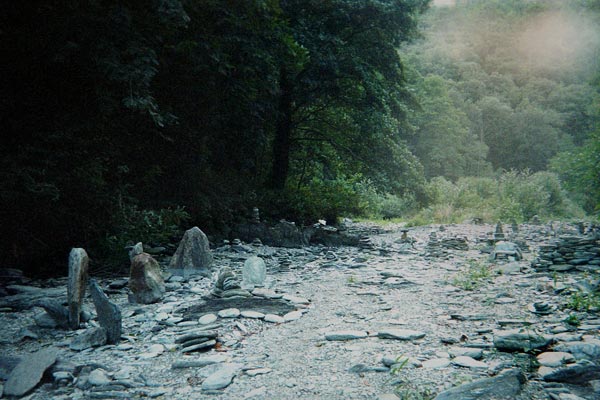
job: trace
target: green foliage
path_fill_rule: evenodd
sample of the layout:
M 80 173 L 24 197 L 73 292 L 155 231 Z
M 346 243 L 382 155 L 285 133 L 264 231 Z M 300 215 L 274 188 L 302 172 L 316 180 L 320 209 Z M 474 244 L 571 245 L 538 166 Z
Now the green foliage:
M 491 223 L 499 220 L 523 222 L 527 221 L 537 214 L 541 219 L 564 218 L 580 218 L 584 215 L 583 211 L 568 198 L 556 174 L 545 172 L 536 173 L 509 171 L 501 175 L 497 179 L 487 178 L 461 178 L 455 184 L 441 177 L 432 179 L 426 187 L 430 199 L 429 204 L 414 217 L 411 225 L 434 223 L 459 223 L 469 219 L 478 218 Z
M 477 289 L 486 282 L 490 281 L 492 277 L 489 266 L 484 264 L 484 263 L 473 260 L 469 260 L 466 269 L 455 275 L 452 280 L 452 285 L 469 291 Z
M 566 306 L 571 309 L 575 311 L 597 311 L 600 307 L 600 294 L 595 292 L 589 293 L 581 291 L 575 291 L 570 297 Z

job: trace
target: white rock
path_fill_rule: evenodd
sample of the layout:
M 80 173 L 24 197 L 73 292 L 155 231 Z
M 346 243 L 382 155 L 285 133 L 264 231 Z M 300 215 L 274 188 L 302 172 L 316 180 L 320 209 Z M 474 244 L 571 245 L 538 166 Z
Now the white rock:
M 265 315 L 264 319 L 266 322 L 277 323 L 284 323 L 285 321 L 283 318 L 283 317 L 273 314 L 269 314 Z
M 226 364 L 221 364 L 219 369 L 215 372 L 207 377 L 203 382 L 201 386 L 202 390 L 213 390 L 222 389 L 230 385 L 234 377 L 241 371 L 242 365 L 234 363 L 228 363 Z
M 91 385 L 96 386 L 101 386 L 109 384 L 111 380 L 103 369 L 98 368 L 98 369 L 93 370 L 88 377 L 88 381 Z
M 479 361 L 467 356 L 458 356 L 452 360 L 452 364 L 463 367 L 477 369 L 486 369 L 489 367 L 486 363 Z
M 256 368 L 258 369 L 253 369 L 245 371 L 245 374 L 252 377 L 259 375 L 266 374 L 272 372 L 272 369 L 268 368 Z
M 293 311 L 288 313 L 283 316 L 285 322 L 288 322 L 297 320 L 301 318 L 302 316 L 303 315 L 301 311 Z
M 260 312 L 249 310 L 244 310 L 242 311 L 241 312 L 241 316 L 245 318 L 256 319 L 264 319 L 266 315 Z
M 451 362 L 450 359 L 442 358 L 435 358 L 437 359 L 432 359 L 424 361 L 423 364 L 423 368 L 434 369 L 436 369 L 445 368 L 449 366 Z
M 545 352 L 538 355 L 537 358 L 538 362 L 543 366 L 550 367 L 554 368 L 559 367 L 567 363 L 575 362 L 575 358 L 572 354 L 564 352 Z
M 214 314 L 210 313 L 212 314 L 206 314 L 199 318 L 198 321 L 201 325 L 206 325 L 214 323 L 217 319 L 218 317 Z
M 220 310 L 217 315 L 221 318 L 236 318 L 240 316 L 240 310 L 236 308 L 230 308 L 228 309 Z

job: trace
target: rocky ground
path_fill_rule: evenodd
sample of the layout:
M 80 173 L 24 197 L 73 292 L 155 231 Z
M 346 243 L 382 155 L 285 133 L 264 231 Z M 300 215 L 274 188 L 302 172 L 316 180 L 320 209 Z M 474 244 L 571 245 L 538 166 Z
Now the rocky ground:
M 520 237 L 530 248 L 522 261 L 490 261 L 482 239 L 495 230 L 491 225 L 451 225 L 439 232 L 439 226 L 413 228 L 404 241 L 399 226 L 376 230 L 362 247 L 283 249 L 264 246 L 225 246 L 213 250 L 215 270 L 228 265 L 236 272 L 250 255 L 258 255 L 266 261 L 268 274 L 265 288 L 256 289 L 253 299 L 237 300 L 208 299 L 216 278 L 169 279 L 166 296 L 161 303 L 146 305 L 129 304 L 125 278 L 98 279 L 101 286 L 123 313 L 123 336 L 118 344 L 75 350 L 74 341 L 97 324 L 93 317 L 77 331 L 54 329 L 40 308 L 23 305 L 40 295 L 56 296 L 67 290 L 63 279 L 9 286 L 0 315 L 0 376 L 6 390 L 17 363 L 25 380 L 40 380 L 45 356 L 53 363 L 34 390 L 23 397 L 31 399 L 146 398 L 173 399 L 427 399 L 511 398 L 520 399 L 600 399 L 600 316 L 590 293 L 597 289 L 595 266 L 564 271 L 535 271 L 530 265 L 539 248 L 558 234 L 548 226 L 519 226 Z M 182 336 L 207 337 L 217 342 L 208 351 L 182 352 Z M 468 244 L 468 250 L 429 246 L 431 231 L 436 231 L 440 243 L 449 238 Z M 94 310 L 91 300 L 86 298 L 84 309 Z

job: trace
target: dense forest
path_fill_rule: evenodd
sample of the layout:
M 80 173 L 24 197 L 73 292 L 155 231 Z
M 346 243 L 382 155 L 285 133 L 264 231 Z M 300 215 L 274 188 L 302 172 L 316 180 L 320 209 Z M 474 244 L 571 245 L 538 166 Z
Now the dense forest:
M 255 206 L 267 222 L 284 218 L 308 225 L 322 218 L 333 224 L 338 217 L 401 218 L 411 223 L 458 222 L 467 219 L 526 221 L 536 215 L 542 218 L 597 218 L 600 195 L 600 1 L 463 0 L 450 7 L 434 7 L 429 0 L 176 0 L 126 1 L 34 1 L 6 3 L 1 16 L 0 51 L 3 55 L 0 107 L 2 134 L 0 166 L 0 266 L 40 272 L 52 271 L 57 260 L 62 264 L 70 247 L 85 247 L 97 263 L 118 263 L 127 244 L 139 241 L 158 245 L 178 238 L 181 228 L 197 225 L 211 235 L 227 236 L 229 226 L 249 216 Z

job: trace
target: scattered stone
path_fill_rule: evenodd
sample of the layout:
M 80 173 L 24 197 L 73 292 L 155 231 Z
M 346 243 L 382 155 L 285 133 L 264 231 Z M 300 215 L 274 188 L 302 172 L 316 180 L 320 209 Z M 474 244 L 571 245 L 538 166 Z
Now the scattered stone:
M 146 253 L 142 253 L 134 257 L 130 269 L 129 286 L 131 292 L 130 300 L 135 303 L 148 304 L 154 303 L 160 301 L 163 297 L 166 291 L 164 282 L 158 262 L 153 257 Z
M 44 312 L 34 316 L 34 320 L 37 326 L 41 327 L 42 328 L 53 329 L 58 327 L 58 323 L 46 312 Z
M 21 397 L 33 389 L 40 381 L 45 371 L 56 362 L 57 356 L 57 351 L 53 348 L 47 348 L 25 356 L 21 360 L 11 372 L 8 377 L 3 389 L 3 395 L 8 397 L 13 396 Z
M 94 327 L 87 330 L 74 338 L 69 346 L 70 350 L 81 351 L 86 349 L 101 346 L 107 343 L 107 337 L 106 330 L 102 327 Z
M 116 344 L 120 341 L 122 328 L 122 322 L 121 313 L 118 307 L 110 301 L 106 295 L 93 278 L 90 282 L 90 292 L 93 300 L 100 325 L 106 330 L 107 344 Z
M 99 368 L 92 370 L 88 377 L 88 383 L 92 385 L 93 386 L 104 386 L 109 384 L 112 380 L 108 376 L 104 370 L 100 368 Z
M 218 313 L 218 317 L 223 318 L 237 318 L 239 317 L 241 313 L 239 309 L 235 308 L 231 308 L 227 309 L 221 310 Z
M 538 334 L 532 331 L 513 329 L 514 330 L 500 331 L 496 331 L 494 335 L 494 345 L 499 351 L 516 352 L 527 352 L 538 349 L 543 349 L 552 343 L 552 339 Z
M 430 369 L 439 369 L 448 367 L 451 363 L 451 359 L 443 357 L 442 358 L 438 358 L 427 360 L 422 363 L 423 368 Z
M 475 369 L 487 369 L 488 365 L 484 362 L 478 361 L 468 356 L 457 356 L 452 360 L 452 364 L 462 367 L 470 368 Z
M 556 351 L 565 352 L 571 353 L 575 359 L 580 360 L 587 360 L 596 362 L 600 361 L 600 343 L 596 343 L 592 342 L 589 343 L 585 342 L 573 342 L 571 343 L 564 343 L 560 345 L 555 348 Z
M 285 322 L 289 322 L 297 320 L 301 318 L 303 314 L 302 313 L 301 311 L 293 311 L 284 315 L 283 318 Z
M 80 248 L 73 248 L 70 253 L 69 258 L 69 267 L 67 291 L 68 315 L 70 329 L 79 329 L 81 308 L 87 285 L 89 258 L 84 249 Z
M 211 268 L 213 261 L 213 257 L 209 245 L 208 239 L 204 233 L 196 226 L 186 231 L 177 249 L 170 262 L 169 267 L 174 274 L 186 277 L 197 274 L 205 276 L 210 276 Z
M 337 332 L 332 332 L 325 334 L 325 339 L 329 341 L 346 341 L 351 340 L 362 339 L 368 337 L 368 333 L 365 331 L 335 331 Z
M 245 318 L 256 319 L 263 319 L 265 318 L 265 314 L 260 312 L 249 310 L 243 310 L 245 311 L 241 311 L 241 316 Z
M 269 368 L 255 368 L 257 369 L 253 369 L 247 370 L 246 369 L 245 374 L 252 377 L 259 375 L 267 374 L 273 371 Z
M 524 373 L 517 369 L 513 369 L 491 378 L 483 378 L 445 391 L 437 395 L 434 400 L 483 400 L 506 399 L 514 399 L 521 392 L 522 386 L 526 380 Z
M 263 259 L 259 257 L 254 256 L 247 259 L 244 263 L 242 270 L 242 286 L 245 288 L 251 288 L 264 286 L 266 278 L 266 265 Z
M 69 312 L 67 308 L 62 305 L 59 301 L 51 299 L 41 299 L 37 301 L 35 305 L 41 307 L 45 310 L 47 314 L 55 323 L 58 326 L 65 329 L 70 327 L 69 318 Z
M 217 390 L 222 389 L 230 385 L 234 378 L 241 370 L 243 366 L 241 364 L 231 363 L 225 363 L 215 372 L 207 377 L 203 382 L 201 387 L 203 391 L 212 390 Z
M 264 318 L 265 323 L 266 322 L 275 323 L 284 323 L 285 321 L 283 318 L 283 317 L 273 314 L 266 314 Z
M 426 336 L 426 334 L 422 332 L 412 330 L 402 329 L 389 329 L 385 330 L 379 331 L 377 337 L 386 339 L 407 340 L 417 340 L 422 338 Z
M 209 314 L 204 315 L 198 319 L 198 322 L 202 325 L 206 325 L 214 323 L 219 318 L 214 314 L 211 313 Z
M 195 368 L 201 368 L 209 365 L 221 363 L 227 361 L 227 357 L 222 355 L 212 355 L 208 356 L 193 358 L 187 358 L 177 361 L 172 364 L 172 369 Z
M 550 382 L 561 382 L 578 385 L 586 385 L 591 381 L 600 379 L 600 365 L 585 360 L 574 364 L 572 364 L 552 370 L 545 371 L 545 373 L 541 374 L 543 379 Z
M 540 365 L 553 368 L 559 367 L 563 365 L 568 363 L 575 362 L 575 358 L 572 354 L 564 352 L 545 352 L 538 355 L 537 359 Z

